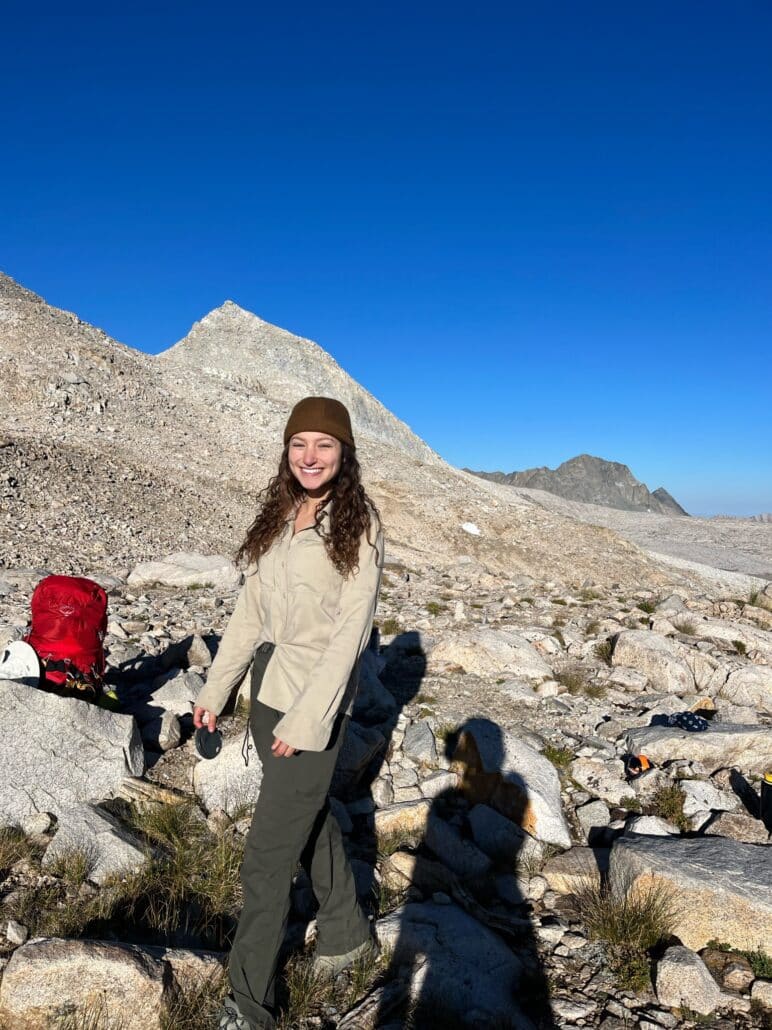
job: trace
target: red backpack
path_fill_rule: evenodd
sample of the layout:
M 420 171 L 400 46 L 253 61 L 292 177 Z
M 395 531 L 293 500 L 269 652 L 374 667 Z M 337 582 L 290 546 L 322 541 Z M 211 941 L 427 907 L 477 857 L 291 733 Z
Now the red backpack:
M 44 682 L 40 685 L 61 694 L 74 694 L 86 700 L 97 701 L 101 695 L 105 671 L 104 640 L 107 628 L 107 594 L 101 586 L 86 578 L 52 575 L 41 580 L 34 590 L 31 601 L 31 623 L 25 641 L 33 647 L 41 660 Z

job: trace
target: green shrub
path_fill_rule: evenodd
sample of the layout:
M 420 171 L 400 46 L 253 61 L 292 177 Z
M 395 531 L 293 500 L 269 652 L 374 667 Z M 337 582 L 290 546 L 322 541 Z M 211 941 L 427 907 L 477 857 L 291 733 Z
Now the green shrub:
M 646 613 L 651 614 L 655 611 L 656 607 L 656 602 L 649 600 L 637 600 L 635 603 L 636 607 Z
M 440 614 L 446 610 L 446 606 L 434 601 L 430 601 L 425 604 L 426 609 L 431 615 L 436 616 Z
M 660 787 L 652 797 L 650 805 L 651 813 L 671 822 L 679 828 L 682 832 L 686 832 L 689 828 L 688 820 L 683 811 L 684 801 L 684 796 L 678 784 L 671 784 Z
M 747 652 L 747 648 L 745 643 L 741 640 L 733 640 L 732 643 L 739 655 L 745 655 Z
M 382 633 L 386 635 L 394 635 L 400 633 L 400 622 L 395 618 L 391 617 L 384 620 L 380 627 Z
M 598 642 L 593 649 L 595 656 L 609 666 L 612 664 L 612 658 L 614 647 L 613 638 L 607 638 L 606 640 Z
M 553 765 L 560 769 L 564 769 L 568 767 L 575 757 L 573 752 L 569 748 L 559 747 L 547 743 L 542 753 Z

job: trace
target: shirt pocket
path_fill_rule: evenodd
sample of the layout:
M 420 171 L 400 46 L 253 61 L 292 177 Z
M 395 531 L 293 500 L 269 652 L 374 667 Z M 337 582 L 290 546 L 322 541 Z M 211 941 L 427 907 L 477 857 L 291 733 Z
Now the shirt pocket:
M 319 537 L 311 538 L 312 530 L 308 530 L 309 537 L 299 541 L 289 550 L 287 583 L 289 607 L 303 612 L 304 617 L 313 617 L 315 611 L 317 620 L 332 621 L 338 613 L 343 579 L 334 567 L 328 557 L 323 541 Z

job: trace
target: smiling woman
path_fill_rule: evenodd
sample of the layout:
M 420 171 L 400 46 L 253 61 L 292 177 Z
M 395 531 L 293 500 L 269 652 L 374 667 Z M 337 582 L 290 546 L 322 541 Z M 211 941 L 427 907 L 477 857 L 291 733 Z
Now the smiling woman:
M 233 994 L 225 1001 L 220 1030 L 247 1030 L 274 1026 L 274 986 L 278 953 L 285 933 L 292 877 L 302 855 L 319 903 L 316 970 L 321 976 L 334 974 L 372 947 L 369 923 L 358 906 L 353 878 L 327 794 L 357 689 L 359 659 L 369 640 L 384 560 L 383 536 L 378 512 L 362 486 L 348 411 L 338 400 L 308 396 L 294 407 L 284 431 L 284 448 L 277 473 L 264 490 L 262 504 L 238 554 L 248 559 L 247 577 L 194 712 L 195 724 L 213 729 L 228 698 L 252 662 L 250 726 L 264 772 L 242 865 L 244 904 L 228 967 Z

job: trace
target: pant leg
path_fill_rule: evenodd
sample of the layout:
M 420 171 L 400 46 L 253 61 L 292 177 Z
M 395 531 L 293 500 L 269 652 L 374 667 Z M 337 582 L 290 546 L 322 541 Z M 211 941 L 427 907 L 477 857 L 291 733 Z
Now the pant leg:
M 340 745 L 340 733 L 324 752 L 302 752 L 290 758 L 276 758 L 271 752 L 273 729 L 282 714 L 262 704 L 253 697 L 250 717 L 254 741 L 263 767 L 263 779 L 247 841 L 241 873 L 244 903 L 230 958 L 229 971 L 233 994 L 242 1012 L 260 1027 L 273 1026 L 270 1010 L 273 1004 L 277 960 L 285 934 L 289 911 L 291 883 L 302 853 L 322 812 L 327 807 L 327 795 Z
M 317 915 L 317 953 L 325 955 L 345 954 L 370 938 L 369 922 L 358 902 L 355 881 L 344 847 L 339 824 L 326 802 L 317 818 L 302 857 L 303 864 L 310 876 L 314 893 L 319 904 Z

